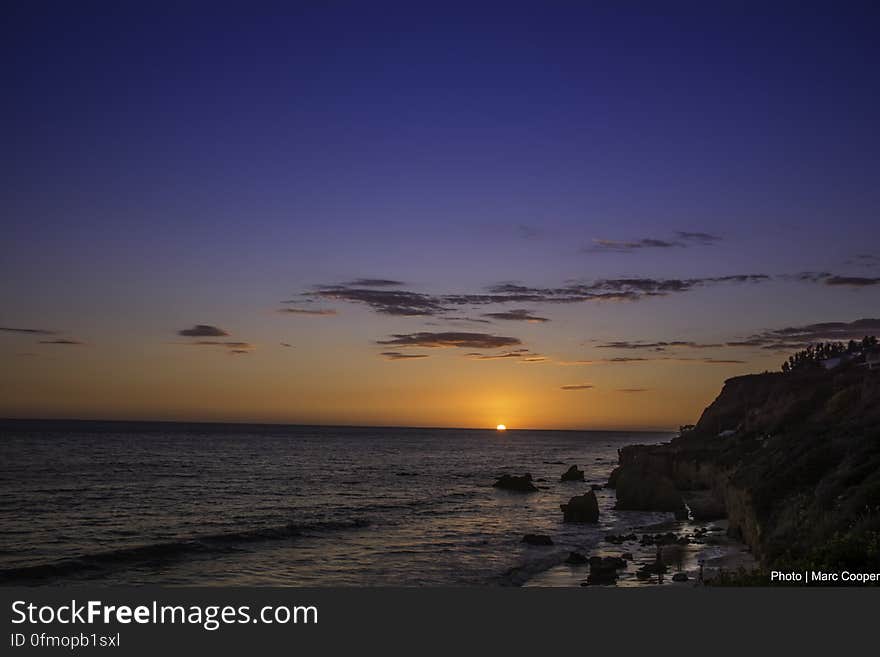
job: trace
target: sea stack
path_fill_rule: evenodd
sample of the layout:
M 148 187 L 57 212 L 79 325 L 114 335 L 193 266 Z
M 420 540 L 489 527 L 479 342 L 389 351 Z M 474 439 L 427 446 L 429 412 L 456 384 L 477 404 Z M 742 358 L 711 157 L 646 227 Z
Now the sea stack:
M 594 492 L 591 490 L 583 495 L 572 497 L 567 504 L 561 504 L 560 507 L 564 516 L 564 522 L 593 523 L 598 522 L 599 512 L 597 499 Z
M 584 481 L 584 471 L 579 469 L 576 465 L 572 465 L 566 472 L 561 475 L 560 481 L 564 482 L 569 481 Z

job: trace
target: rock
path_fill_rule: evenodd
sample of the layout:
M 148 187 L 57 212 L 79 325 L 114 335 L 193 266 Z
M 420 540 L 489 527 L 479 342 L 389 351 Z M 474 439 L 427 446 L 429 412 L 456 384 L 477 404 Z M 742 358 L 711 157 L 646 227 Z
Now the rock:
M 618 545 L 625 541 L 625 537 L 622 535 L 615 535 L 611 534 L 605 536 L 605 541 L 613 544 Z
M 626 567 L 626 562 L 620 557 L 602 557 L 594 556 L 589 559 L 590 567 L 590 573 L 587 580 L 587 585 L 615 585 L 618 578 L 617 570 Z
M 662 574 L 667 572 L 668 570 L 667 566 L 660 560 L 656 560 L 650 563 L 642 565 L 639 569 L 639 572 L 643 572 L 649 574 Z
M 621 555 L 621 558 L 628 561 L 632 561 L 634 558 L 633 554 L 630 552 L 626 552 Z
M 554 545 L 553 541 L 549 536 L 537 534 L 525 534 L 521 541 L 530 545 L 541 546 L 550 546 Z
M 684 495 L 684 501 L 690 509 L 693 520 L 701 522 L 715 520 L 726 517 L 727 513 L 724 501 L 720 496 L 713 491 L 708 490 L 706 491 L 691 491 Z
M 594 523 L 598 522 L 599 514 L 598 503 L 594 492 L 590 491 L 583 495 L 572 497 L 567 504 L 561 504 L 560 507 L 564 515 L 564 522 Z
M 582 565 L 588 562 L 587 558 L 583 554 L 576 552 L 570 552 L 569 556 L 566 558 L 565 563 L 573 565 Z
M 621 467 L 615 478 L 615 485 L 617 496 L 616 508 L 620 510 L 665 511 L 683 513 L 687 517 L 681 495 L 676 489 L 671 479 L 665 476 L 656 474 L 646 469 L 631 467 Z
M 561 475 L 560 480 L 561 482 L 570 481 L 584 481 L 584 471 L 579 469 L 576 465 L 572 465 L 566 472 Z
M 586 585 L 615 585 L 617 581 L 618 577 L 617 573 L 614 571 L 607 571 L 593 572 L 591 571 L 586 582 Z
M 606 487 L 612 489 L 616 488 L 616 481 L 622 467 L 616 466 L 612 471 L 606 484 Z
M 537 492 L 537 488 L 532 482 L 532 478 L 531 474 L 527 473 L 521 476 L 510 475 L 505 473 L 492 485 L 495 487 L 504 490 L 519 492 Z
M 688 575 L 683 572 L 679 572 L 674 574 L 671 578 L 673 582 L 684 582 L 689 580 Z
M 591 489 L 595 491 L 602 490 L 603 490 L 604 487 L 600 484 L 591 484 Z

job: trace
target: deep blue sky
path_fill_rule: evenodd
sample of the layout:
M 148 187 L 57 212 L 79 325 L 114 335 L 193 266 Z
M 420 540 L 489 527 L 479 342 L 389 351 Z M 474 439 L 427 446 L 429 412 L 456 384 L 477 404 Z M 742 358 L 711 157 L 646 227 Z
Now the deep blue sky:
M 662 278 L 825 271 L 840 275 L 879 276 L 868 258 L 879 253 L 878 208 L 880 13 L 869 2 L 769 8 L 763 2 L 719 9 L 712 3 L 176 3 L 12 2 L 3 6 L 2 203 L 2 322 L 76 332 L 96 341 L 127 335 L 147 336 L 210 319 L 249 326 L 252 316 L 312 286 L 367 276 L 392 277 L 427 293 L 471 292 L 502 280 L 549 287 L 574 278 L 645 276 Z M 840 291 L 772 284 L 775 291 L 757 299 L 732 290 L 736 303 L 753 302 L 752 317 L 718 317 L 719 300 L 709 298 L 705 331 L 760 329 L 806 321 L 849 321 L 868 314 L 877 288 Z M 710 246 L 595 251 L 595 241 L 675 240 L 681 230 L 721 237 Z M 651 310 L 652 326 L 676 331 L 684 309 L 668 304 Z M 631 319 L 590 317 L 606 337 L 633 331 Z M 367 343 L 385 330 L 409 330 L 367 316 L 357 334 Z

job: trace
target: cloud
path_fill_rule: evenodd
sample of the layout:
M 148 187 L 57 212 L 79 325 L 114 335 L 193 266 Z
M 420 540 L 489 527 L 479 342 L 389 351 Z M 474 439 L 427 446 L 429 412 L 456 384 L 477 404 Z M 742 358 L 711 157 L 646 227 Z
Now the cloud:
M 650 391 L 646 388 L 623 388 L 621 389 L 617 389 L 617 392 L 626 393 L 640 393 Z
M 682 362 L 698 364 L 743 364 L 747 361 L 731 359 L 703 358 L 695 358 L 666 356 L 650 357 L 620 357 L 586 360 L 564 361 L 559 361 L 559 365 L 576 365 L 587 366 L 609 364 L 628 364 L 652 362 Z
M 186 344 L 197 346 L 222 346 L 234 349 L 253 349 L 254 345 L 246 342 L 238 341 L 222 341 L 200 340 Z
M 333 309 L 318 309 L 314 310 L 310 309 L 294 308 L 281 308 L 277 312 L 309 316 L 335 316 L 338 312 Z
M 707 358 L 702 359 L 696 359 L 700 362 L 707 364 L 745 364 L 747 361 L 735 359 L 727 359 Z M 677 359 L 680 360 L 689 360 L 687 359 Z
M 282 343 L 281 341 L 280 346 L 287 348 L 293 348 L 293 345 L 289 343 L 283 342 Z
M 426 294 L 402 290 L 379 290 L 362 287 L 340 286 L 330 286 L 306 294 L 313 297 L 324 299 L 352 302 L 365 304 L 377 312 L 384 314 L 400 316 L 421 316 L 438 314 L 448 310 L 438 299 Z
M 680 347 L 684 348 L 699 349 L 717 348 L 725 346 L 724 344 L 714 343 L 700 343 L 689 341 L 662 341 L 656 342 L 634 341 L 614 341 L 603 344 L 596 345 L 597 348 L 610 349 L 632 350 L 647 349 L 655 351 L 665 351 L 670 348 L 676 348 Z
M 696 232 L 678 231 L 676 234 L 679 239 L 700 244 L 713 244 L 723 240 L 723 238 L 714 234 L 703 232 Z
M 801 282 L 805 282 L 818 283 L 832 276 L 832 274 L 828 272 L 822 272 L 806 271 L 795 274 L 784 274 L 779 276 L 780 279 Z
M 379 354 L 389 360 L 402 360 L 422 359 L 430 357 L 426 354 L 409 354 L 398 352 L 387 352 L 382 352 Z
M 489 324 L 493 323 L 490 321 L 485 319 L 475 318 L 460 316 L 455 316 L 453 317 L 444 317 L 444 321 L 451 322 L 455 322 L 455 321 L 475 323 Z
M 190 329 L 185 329 L 178 332 L 179 335 L 189 337 L 222 337 L 230 335 L 227 332 L 215 326 L 199 324 Z
M 393 334 L 390 340 L 377 341 L 377 344 L 405 347 L 412 347 L 443 348 L 448 347 L 478 349 L 492 349 L 519 345 L 523 343 L 518 338 L 481 333 L 459 332 L 419 332 L 407 334 Z
M 628 253 L 643 249 L 658 248 L 666 248 L 685 247 L 684 243 L 680 242 L 649 238 L 644 238 L 632 241 L 622 241 L 602 239 L 592 239 L 593 244 L 591 247 L 587 247 L 582 251 L 593 253 L 611 252 L 616 253 Z
M 535 323 L 541 323 L 551 321 L 547 318 L 533 315 L 534 311 L 522 309 L 517 309 L 503 312 L 486 313 L 482 316 L 499 320 L 520 321 L 525 321 Z
M 699 232 L 677 231 L 675 240 L 651 238 L 644 238 L 628 241 L 601 239 L 592 239 L 592 246 L 585 248 L 584 252 L 599 253 L 605 252 L 616 253 L 630 253 L 646 249 L 657 249 L 684 248 L 695 245 L 709 245 L 714 244 L 722 240 L 720 236 L 705 232 Z
M 218 347 L 224 349 L 230 354 L 246 354 L 250 353 L 256 349 L 255 345 L 247 342 L 239 341 L 198 340 L 186 343 L 183 343 L 189 346 L 204 347 Z
M 401 286 L 406 284 L 400 281 L 390 279 L 370 278 L 359 278 L 344 284 L 344 285 L 350 287 L 392 287 Z
M 511 359 L 527 363 L 545 362 L 548 360 L 545 356 L 533 352 L 527 348 L 522 348 L 497 354 L 485 354 L 477 352 L 471 352 L 464 355 L 468 358 L 474 360 L 488 361 L 489 360 L 506 360 Z
M 56 335 L 58 332 L 49 330 L 32 328 L 3 327 L 0 327 L 0 331 L 14 333 L 38 335 Z
M 64 345 L 84 345 L 85 343 L 81 341 L 72 339 L 66 339 L 61 338 L 57 339 L 45 340 L 40 340 L 38 344 Z
M 561 390 L 572 391 L 593 389 L 595 386 L 591 384 L 570 384 L 568 385 L 564 385 L 560 387 Z
M 499 283 L 488 287 L 484 292 L 470 293 L 429 294 L 408 290 L 393 290 L 345 285 L 318 286 L 315 290 L 303 292 L 298 300 L 289 300 L 284 303 L 306 303 L 321 300 L 339 301 L 364 304 L 377 313 L 395 316 L 443 316 L 462 306 L 475 307 L 496 304 L 516 304 L 537 303 L 564 304 L 611 301 L 637 301 L 645 298 L 658 297 L 687 292 L 702 287 L 724 284 L 764 283 L 772 278 L 764 274 L 740 274 L 726 276 L 680 279 L 648 278 L 620 278 L 570 282 L 559 287 L 532 287 L 512 282 Z M 498 312 L 498 319 L 530 321 L 527 317 Z M 542 321 L 532 315 L 531 320 Z
M 558 364 L 563 365 L 584 366 L 588 366 L 606 364 L 624 364 L 648 362 L 658 360 L 655 358 L 633 357 L 615 357 L 613 358 L 591 359 L 587 359 L 568 361 L 559 361 Z
M 824 280 L 826 285 L 833 286 L 842 286 L 861 287 L 872 286 L 880 284 L 880 277 L 873 277 L 839 276 L 830 276 Z
M 793 351 L 818 342 L 856 340 L 860 339 L 865 336 L 880 333 L 880 318 L 863 318 L 849 322 L 825 322 L 765 331 L 755 334 L 744 339 L 726 343 L 730 346 L 747 347 L 754 347 L 774 351 Z

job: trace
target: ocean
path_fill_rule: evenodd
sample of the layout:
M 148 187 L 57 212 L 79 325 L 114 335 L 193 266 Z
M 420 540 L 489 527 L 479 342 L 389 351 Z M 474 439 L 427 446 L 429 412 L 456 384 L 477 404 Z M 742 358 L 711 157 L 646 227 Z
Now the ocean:
M 559 504 L 607 480 L 623 445 L 668 441 L 672 434 L 630 432 L 424 429 L 170 423 L 1 421 L 0 432 L 0 584 L 50 585 L 79 583 L 189 585 L 364 586 L 383 585 L 527 585 L 562 563 L 571 550 L 589 554 L 604 535 L 668 519 L 670 514 L 614 511 L 614 491 L 597 491 L 601 515 L 597 525 L 563 524 Z M 506 492 L 491 487 L 497 477 L 503 473 L 532 473 L 540 492 L 530 494 Z M 586 482 L 560 482 L 560 475 L 573 463 L 584 469 Z M 530 546 L 521 541 L 526 532 L 551 535 L 554 546 Z

